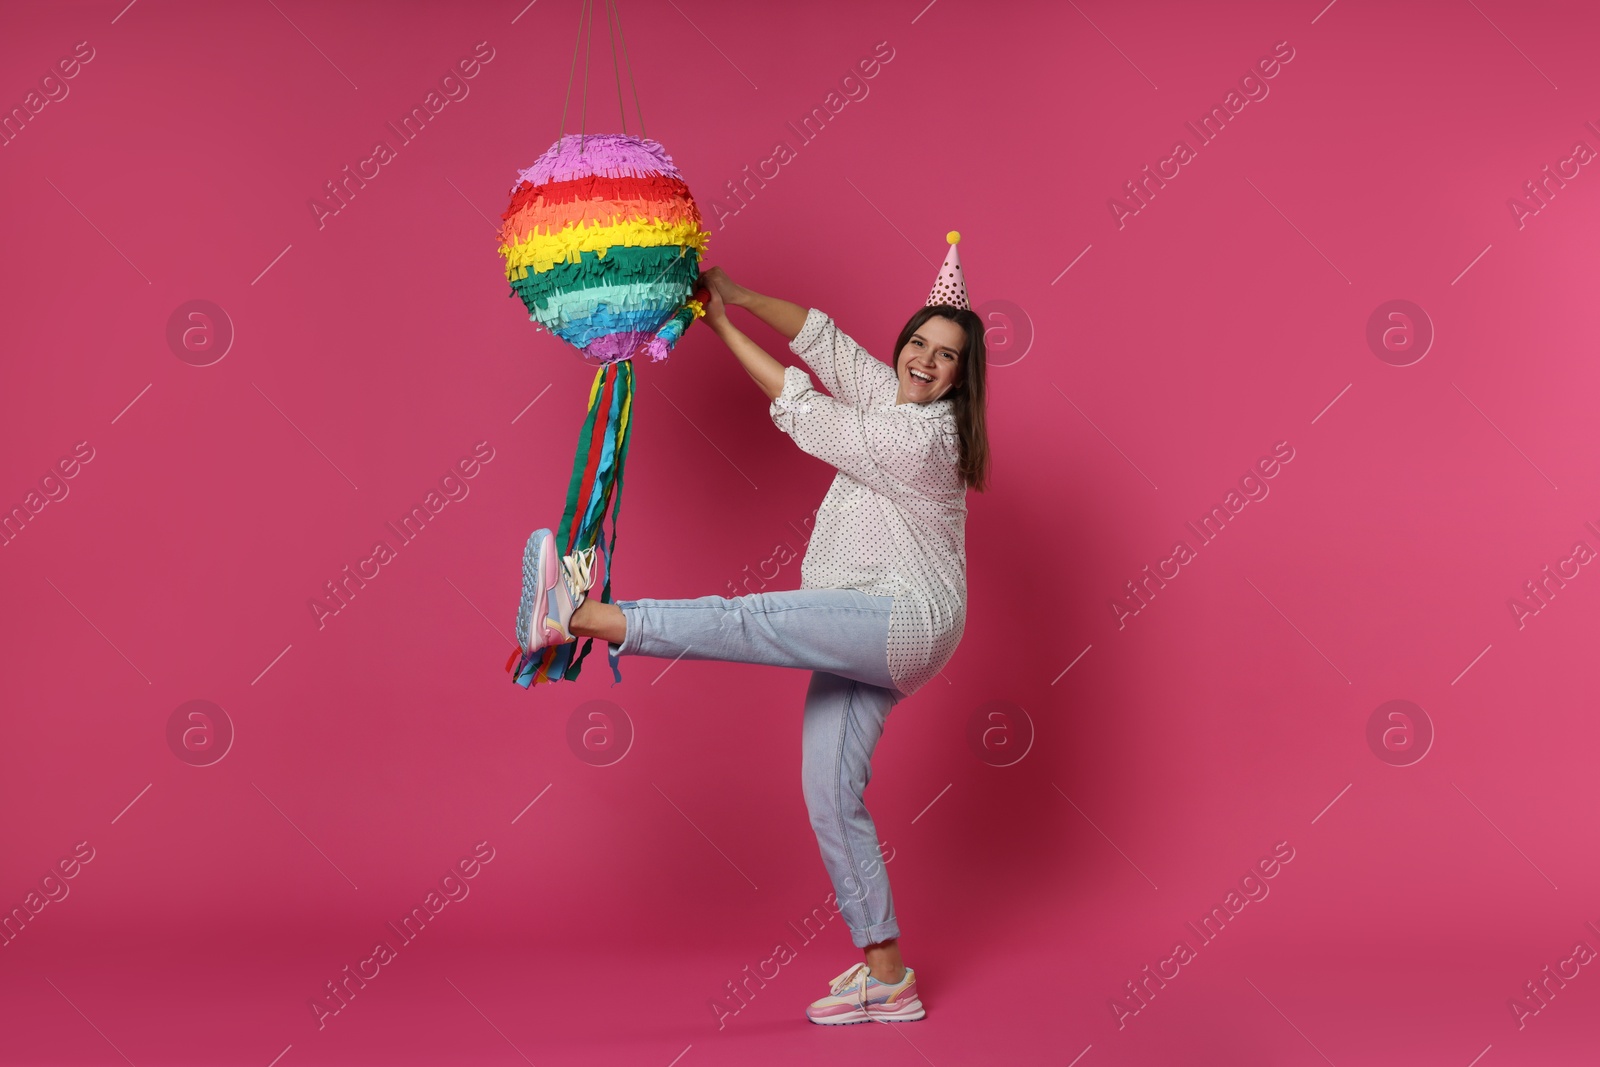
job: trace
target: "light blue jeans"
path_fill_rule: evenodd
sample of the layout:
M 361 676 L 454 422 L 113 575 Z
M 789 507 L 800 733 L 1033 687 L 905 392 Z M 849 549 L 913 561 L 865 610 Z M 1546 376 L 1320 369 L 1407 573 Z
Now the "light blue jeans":
M 797 668 L 813 671 L 805 701 L 802 734 L 802 787 L 810 818 L 839 906 L 857 948 L 900 936 L 890 888 L 873 822 L 862 797 L 871 776 L 870 759 L 892 707 L 905 697 L 893 684 L 887 664 L 887 637 L 893 598 L 849 589 L 808 589 L 672 600 L 644 599 L 615 601 L 627 620 L 623 643 L 607 647 L 613 670 L 619 656 L 632 654 L 671 659 L 716 660 Z

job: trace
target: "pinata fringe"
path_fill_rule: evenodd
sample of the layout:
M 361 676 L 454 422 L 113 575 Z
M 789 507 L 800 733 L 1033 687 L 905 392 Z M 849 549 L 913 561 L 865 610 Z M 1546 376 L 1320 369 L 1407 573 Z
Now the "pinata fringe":
M 703 317 L 705 313 L 703 305 L 697 300 L 691 299 L 646 343 L 642 351 L 650 355 L 652 362 L 664 360 L 689 326 L 696 318 Z
M 635 377 L 631 361 L 608 363 L 599 369 L 591 386 L 588 408 L 580 432 L 562 520 L 556 530 L 557 553 L 563 557 L 596 545 L 604 560 L 605 584 L 598 597 L 602 603 L 611 603 L 612 570 L 626 458 L 631 435 Z M 570 650 L 580 642 L 571 642 L 534 651 L 518 650 L 508 667 L 516 683 L 525 687 L 546 682 L 577 679 L 594 638 L 584 638 L 575 658 Z M 611 507 L 609 545 L 605 534 L 606 507 Z M 617 681 L 621 680 L 620 668 L 612 666 Z
M 537 185 L 555 181 L 571 180 L 594 174 L 610 177 L 637 177 L 659 174 L 682 180 L 682 176 L 663 146 L 653 139 L 622 134 L 564 134 L 530 167 L 519 172 L 519 179 Z
M 684 278 L 671 278 L 653 282 L 643 280 L 614 282 L 610 284 L 552 293 L 532 310 L 533 318 L 553 331 L 583 318 L 607 312 L 619 323 L 627 323 L 636 313 L 653 313 L 658 317 L 645 328 L 653 330 L 683 304 Z M 620 328 L 641 328 L 631 325 L 625 325 Z
M 531 204 L 516 214 L 505 218 L 499 234 L 502 247 L 513 247 L 539 234 L 556 234 L 575 227 L 588 226 L 611 227 L 630 221 L 699 225 L 698 209 L 692 204 L 678 201 L 635 200 L 586 201 L 557 205 Z
M 509 245 L 503 244 L 498 250 L 506 262 L 506 271 L 509 278 L 515 278 L 519 269 L 547 270 L 559 262 L 579 262 L 584 251 L 591 251 L 603 258 L 614 246 L 671 246 L 679 248 L 693 248 L 703 253 L 709 237 L 694 218 L 676 222 L 642 219 L 633 219 L 606 225 L 573 225 L 554 233 L 534 233 Z
M 699 273 L 700 252 L 694 249 L 683 249 L 666 246 L 644 247 L 621 246 L 609 250 L 604 257 L 595 252 L 583 253 L 577 261 L 559 263 L 538 274 L 521 267 L 522 276 L 511 280 L 511 286 L 526 303 L 541 304 L 552 295 L 602 285 L 620 285 L 656 279 L 680 280 L 686 290 L 692 290 Z
M 539 186 L 524 182 L 515 188 L 498 230 L 502 245 L 523 239 L 540 224 L 548 234 L 582 221 L 610 224 L 618 214 L 624 218 L 658 218 L 674 221 L 699 218 L 699 213 L 686 184 L 679 180 L 654 175 L 640 178 L 614 179 L 597 176 Z
M 635 177 L 611 177 L 589 174 L 570 180 L 548 182 L 539 186 L 524 180 L 513 186 L 510 203 L 502 218 L 507 220 L 532 204 L 548 205 L 599 200 L 606 201 L 693 202 L 688 185 L 679 178 L 658 174 L 648 174 Z

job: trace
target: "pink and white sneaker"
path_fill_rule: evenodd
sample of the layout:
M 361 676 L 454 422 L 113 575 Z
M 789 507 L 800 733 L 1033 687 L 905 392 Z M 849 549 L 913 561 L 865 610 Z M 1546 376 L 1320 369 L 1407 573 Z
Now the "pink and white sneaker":
M 810 1022 L 823 1025 L 844 1025 L 868 1021 L 899 1022 L 921 1020 L 926 1014 L 918 995 L 914 970 L 908 967 L 901 983 L 889 984 L 872 977 L 865 963 L 859 963 L 830 982 L 830 994 L 812 1003 L 805 1011 Z
M 556 540 L 551 530 L 542 527 L 530 536 L 524 552 L 522 592 L 516 624 L 516 634 L 522 651 L 536 651 L 551 645 L 577 640 L 571 632 L 571 617 L 585 599 L 594 582 L 596 546 L 563 557 L 558 555 Z

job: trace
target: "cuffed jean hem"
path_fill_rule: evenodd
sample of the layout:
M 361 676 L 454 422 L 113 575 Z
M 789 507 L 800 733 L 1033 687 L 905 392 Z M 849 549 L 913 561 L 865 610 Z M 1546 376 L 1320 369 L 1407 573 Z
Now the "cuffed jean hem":
M 852 929 L 851 934 L 855 947 L 862 948 L 900 937 L 900 929 L 896 919 L 892 918 L 885 922 L 876 924 L 863 931 L 859 931 Z

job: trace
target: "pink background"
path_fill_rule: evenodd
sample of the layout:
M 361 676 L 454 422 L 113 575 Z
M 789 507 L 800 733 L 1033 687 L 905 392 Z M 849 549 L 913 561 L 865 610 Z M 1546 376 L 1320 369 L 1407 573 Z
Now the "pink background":
M 801 1009 L 856 957 L 840 920 L 809 944 L 790 929 L 830 891 L 798 788 L 802 672 L 632 659 L 614 688 L 598 645 L 578 683 L 521 690 L 506 675 L 523 541 L 558 516 L 590 368 L 528 321 L 502 276 L 492 228 L 513 178 L 559 134 L 577 5 L 108 2 L 10 6 L 0 47 L 0 100 L 9 110 L 80 40 L 95 55 L 0 153 L 8 356 L 0 406 L 0 506 L 16 507 L 80 440 L 94 456 L 0 554 L 5 633 L 0 904 L 13 909 L 82 840 L 95 856 L 0 954 L 0 1060 L 8 1064 L 807 1063 L 842 1054 L 896 1063 L 1558 1064 L 1591 1062 L 1600 1037 L 1600 975 L 1586 966 L 1519 1029 L 1509 998 L 1600 935 L 1594 754 L 1600 579 L 1586 566 L 1520 628 L 1508 602 L 1600 525 L 1593 284 L 1600 180 L 1587 165 L 1521 227 L 1506 202 L 1600 126 L 1594 11 L 1584 3 L 1008 4 L 625 4 L 624 23 L 648 133 L 667 146 L 707 213 L 710 261 L 751 287 L 824 309 L 879 357 L 932 283 L 947 229 L 958 229 L 973 301 L 993 317 L 992 492 L 970 495 L 968 630 L 946 672 L 892 714 L 868 792 L 929 1017 L 913 1027 L 812 1028 Z M 800 536 L 832 473 L 791 446 L 727 350 L 699 326 L 665 364 L 642 367 L 615 574 L 619 597 L 718 594 Z M 495 851 L 457 901 L 320 1029 L 309 1003 L 482 840 Z M 1281 440 L 1295 451 L 1269 488 L 1120 630 L 1110 603 Z M 469 87 L 319 230 L 307 203 L 483 40 L 494 52 Z M 1269 87 L 1120 229 L 1107 203 L 1283 40 L 1294 50 Z M 308 604 L 482 440 L 494 456 L 417 539 L 320 629 Z M 1111 1002 L 1280 841 L 1295 854 L 1220 937 L 1119 1027 Z M 1367 347 L 1367 318 L 1392 298 L 1424 308 L 1438 336 L 1420 362 L 1393 367 Z M 194 367 L 168 347 L 168 317 L 193 298 L 220 305 L 237 334 L 224 359 Z M 1421 762 L 1395 767 L 1368 746 L 1368 718 L 1395 698 L 1420 705 L 1437 736 Z M 188 766 L 166 738 L 175 708 L 197 698 L 221 706 L 237 735 L 219 763 Z M 595 767 L 568 745 L 568 718 L 590 699 L 620 704 L 635 737 L 621 761 Z M 809 145 L 789 129 L 885 40 L 893 55 Z M 783 939 L 797 956 L 720 1023 L 710 1002 Z M 714 204 L 782 138 L 798 155 L 721 224 Z M 601 14 L 586 128 L 619 127 Z M 973 715 L 995 700 L 1011 709 L 990 750 L 968 744 Z M 781 338 L 738 311 L 750 334 L 786 361 Z M 767 587 L 799 585 L 797 560 Z

